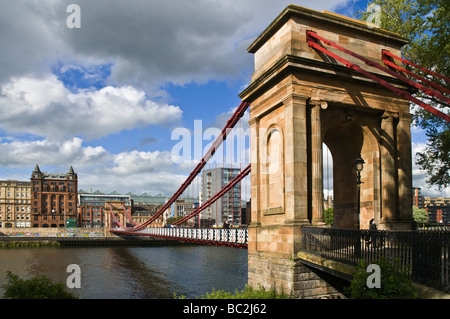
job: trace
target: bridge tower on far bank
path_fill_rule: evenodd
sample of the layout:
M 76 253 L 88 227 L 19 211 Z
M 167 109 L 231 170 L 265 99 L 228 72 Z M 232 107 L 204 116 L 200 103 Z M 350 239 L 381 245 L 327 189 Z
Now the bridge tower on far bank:
M 369 26 L 363 22 L 327 12 L 319 12 L 290 4 L 251 45 L 247 51 L 254 54 L 255 66 L 251 84 L 240 94 L 241 99 L 250 102 L 251 150 L 251 222 L 248 241 L 249 263 L 249 284 L 256 287 L 260 284 L 268 288 L 275 287 L 301 298 L 333 293 L 333 289 L 296 260 L 296 254 L 300 249 L 302 225 L 324 225 L 323 206 L 322 142 L 326 144 L 333 156 L 334 228 L 368 228 L 369 220 L 374 218 L 381 229 L 411 229 L 413 224 L 412 211 L 412 169 L 409 100 L 398 96 L 388 89 L 308 45 L 307 30 L 381 64 L 383 48 L 400 57 L 400 49 L 408 41 L 394 33 Z M 393 77 L 333 48 L 327 48 L 396 87 L 411 92 L 410 87 Z M 357 204 L 358 190 L 355 161 L 359 154 L 366 161 L 361 175 L 360 210 Z

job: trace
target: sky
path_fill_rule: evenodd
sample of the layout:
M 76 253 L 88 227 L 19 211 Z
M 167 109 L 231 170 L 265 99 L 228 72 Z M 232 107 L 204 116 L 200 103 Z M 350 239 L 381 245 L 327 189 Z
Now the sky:
M 290 1 L 278 0 L 126 0 L 0 0 L 0 40 L 1 46 L 0 73 L 0 179 L 29 180 L 36 163 L 45 172 L 66 173 L 71 165 L 78 175 L 79 189 L 109 191 L 172 195 L 192 170 L 194 164 L 173 160 L 173 149 L 179 143 L 183 129 L 193 132 L 200 123 L 202 129 L 213 128 L 221 129 L 240 102 L 238 95 L 249 83 L 253 68 L 253 56 L 246 49 L 289 3 L 317 10 L 326 10 L 353 17 L 355 11 L 367 8 L 367 0 L 343 0 Z M 427 188 L 425 173 L 414 167 L 414 187 L 421 187 L 424 195 L 450 197 L 450 190 L 439 191 Z M 413 152 L 424 148 L 426 140 L 420 130 L 413 128 Z M 80 9 L 79 20 L 75 14 L 70 4 L 76 4 Z

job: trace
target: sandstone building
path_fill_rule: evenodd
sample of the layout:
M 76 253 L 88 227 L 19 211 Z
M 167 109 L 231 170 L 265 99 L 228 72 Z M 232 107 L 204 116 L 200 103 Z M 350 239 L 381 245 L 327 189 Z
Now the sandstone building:
M 69 170 L 66 174 L 58 174 L 42 172 L 37 164 L 31 176 L 31 227 L 64 227 L 66 222 L 76 220 L 77 214 L 77 188 L 78 186 L 77 175 L 71 166 Z
M 11 180 L 7 180 L 5 181 L 0 181 L 0 228 L 17 228 L 30 227 L 30 216 L 31 186 L 30 182 Z

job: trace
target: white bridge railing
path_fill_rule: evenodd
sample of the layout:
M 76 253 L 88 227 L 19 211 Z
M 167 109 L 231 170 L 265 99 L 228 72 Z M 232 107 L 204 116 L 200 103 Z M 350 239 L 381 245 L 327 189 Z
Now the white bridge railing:
M 233 228 L 229 229 L 215 228 L 186 228 L 176 227 L 174 228 L 147 228 L 137 231 L 130 232 L 121 228 L 112 228 L 110 232 L 121 233 L 125 233 L 131 235 L 136 235 L 158 237 L 200 242 L 212 244 L 216 243 L 219 244 L 230 245 L 247 246 L 248 232 L 247 228 Z

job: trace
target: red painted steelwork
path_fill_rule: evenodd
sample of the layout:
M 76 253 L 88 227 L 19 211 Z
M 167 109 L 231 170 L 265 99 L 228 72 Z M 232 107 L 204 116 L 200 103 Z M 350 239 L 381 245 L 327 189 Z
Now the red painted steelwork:
M 251 169 L 251 163 L 226 185 L 215 195 L 201 206 L 191 213 L 172 225 L 178 225 L 184 222 L 198 214 L 203 210 L 212 204 L 216 201 L 228 191 L 236 184 L 239 182 L 246 176 L 250 173 Z M 117 225 L 121 228 L 130 232 L 142 229 L 143 228 L 139 228 L 133 227 L 134 228 L 127 227 L 121 224 L 117 218 L 112 210 L 111 205 L 110 206 L 111 215 Z M 142 225 L 145 223 L 141 224 Z
M 148 226 L 167 210 L 186 189 L 200 172 L 206 164 L 209 159 L 211 158 L 233 128 L 249 107 L 249 103 L 243 101 L 239 106 L 231 118 L 228 120 L 226 125 L 223 129 L 220 136 L 217 137 L 210 148 L 186 180 L 177 191 L 173 195 L 163 207 L 154 215 L 148 220 L 142 224 L 129 228 L 120 226 L 127 230 L 133 231 L 142 229 Z
M 434 76 L 438 77 L 444 80 L 445 81 L 450 83 L 450 78 L 448 78 L 444 76 L 432 71 L 422 67 L 408 60 L 397 56 L 386 50 L 383 50 L 383 53 L 387 56 L 389 56 L 398 60 L 405 64 L 407 64 L 414 67 L 419 69 Z
M 396 69 L 417 79 L 418 80 L 428 84 L 437 90 L 440 90 L 450 94 L 450 90 L 446 89 L 448 88 L 443 87 L 436 83 L 422 77 L 410 71 L 405 69 L 389 60 L 387 57 L 386 52 L 390 52 L 384 49 L 382 51 L 382 57 L 383 61 L 386 65 Z
M 249 174 L 251 169 L 251 165 L 249 164 L 246 168 L 239 173 L 233 180 L 226 185 L 225 185 L 223 189 L 198 208 L 183 218 L 172 224 L 175 225 L 179 225 L 183 223 L 189 219 L 195 216 L 208 207 L 220 198 L 236 184 L 242 180 L 243 178 Z
M 216 246 L 230 247 L 246 249 L 249 245 L 247 243 L 229 242 L 223 242 L 210 240 L 198 239 L 178 237 L 167 236 L 150 234 L 135 233 L 127 231 L 114 231 L 114 233 L 130 235 L 135 235 L 153 237 L 162 238 L 177 241 L 189 242 L 199 244 L 213 245 Z
M 317 43 L 312 39 L 313 37 L 323 42 L 355 57 L 364 61 L 367 65 L 378 68 L 390 74 L 394 72 L 381 66 L 377 63 L 364 58 L 351 51 L 344 48 L 331 41 L 328 40 L 318 35 L 314 31 L 306 31 L 308 45 L 330 56 L 344 64 L 346 66 L 361 73 L 371 79 L 389 89 L 399 96 L 407 99 L 414 103 L 415 103 L 437 116 L 450 123 L 450 115 L 444 113 L 438 110 L 414 97 L 409 93 L 394 86 L 373 74 L 364 70 L 360 67 L 331 52 Z M 412 81 L 404 77 L 402 80 L 409 84 Z

